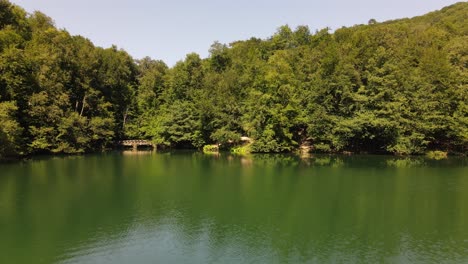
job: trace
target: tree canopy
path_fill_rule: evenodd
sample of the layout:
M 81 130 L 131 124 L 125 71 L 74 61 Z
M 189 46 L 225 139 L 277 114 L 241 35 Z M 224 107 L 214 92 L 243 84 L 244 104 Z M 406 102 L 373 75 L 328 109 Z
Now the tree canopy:
M 199 148 L 206 144 L 218 144 L 222 147 L 233 146 L 243 135 L 253 139 L 251 150 L 255 152 L 290 152 L 307 143 L 317 152 L 361 152 L 407 154 L 420 154 L 433 149 L 466 155 L 468 148 L 468 26 L 467 22 L 468 3 L 459 3 L 423 16 L 380 23 L 372 18 L 368 24 L 341 28 L 331 33 L 328 28 L 312 32 L 306 25 L 293 29 L 286 25 L 279 27 L 276 33 L 268 39 L 253 38 L 228 44 L 216 42 L 209 48 L 210 56 L 204 59 L 192 52 L 171 68 L 161 61 L 145 58 L 136 61 L 126 52 L 114 46 L 106 49 L 98 47 L 82 36 L 75 36 L 55 27 L 52 19 L 39 12 L 28 14 L 21 8 L 5 0 L 0 0 L 0 157 L 40 153 L 79 153 L 101 150 L 112 146 L 115 140 L 126 138 L 143 138 L 168 147 Z

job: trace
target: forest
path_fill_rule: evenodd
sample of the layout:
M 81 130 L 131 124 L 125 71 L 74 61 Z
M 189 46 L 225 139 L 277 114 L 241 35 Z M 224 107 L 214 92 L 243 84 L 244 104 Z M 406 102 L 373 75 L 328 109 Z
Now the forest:
M 119 139 L 148 139 L 161 148 L 190 148 L 199 149 L 208 144 L 217 144 L 226 149 L 240 145 L 242 136 L 251 138 L 250 151 L 262 153 L 294 152 L 302 145 L 309 145 L 312 152 L 331 153 L 381 153 L 401 155 L 417 155 L 436 150 L 465 156 L 468 148 L 468 2 L 462 2 L 419 17 L 382 22 L 370 19 L 368 24 L 345 27 L 332 31 L 326 28 L 312 32 L 306 25 L 293 28 L 283 25 L 268 39 L 252 38 L 227 44 L 215 42 L 210 46 L 208 59 L 193 53 L 169 68 L 163 61 L 146 58 L 136 60 L 125 51 L 114 46 L 107 48 L 98 47 L 85 37 L 72 35 L 64 29 L 58 29 L 51 18 L 40 12 L 29 13 L 6 0 L 0 0 L 0 159 L 41 154 L 70 154 L 100 151 L 114 148 Z

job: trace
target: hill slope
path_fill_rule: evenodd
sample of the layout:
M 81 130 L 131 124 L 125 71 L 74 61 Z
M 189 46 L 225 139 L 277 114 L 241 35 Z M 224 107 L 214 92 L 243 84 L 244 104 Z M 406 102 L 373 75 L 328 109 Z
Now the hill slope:
M 152 139 L 157 144 L 175 147 L 199 147 L 211 143 L 219 143 L 226 147 L 240 140 L 240 136 L 250 136 L 254 141 L 250 148 L 256 152 L 282 152 L 296 150 L 301 143 L 310 143 L 315 151 L 328 152 L 348 151 L 359 152 L 387 152 L 401 154 L 420 154 L 432 149 L 465 154 L 468 149 L 467 25 L 468 3 L 459 3 L 420 17 L 383 22 L 338 29 L 332 34 L 326 29 L 312 33 L 304 25 L 293 30 L 284 25 L 270 38 L 263 40 L 254 38 L 225 45 L 218 43 L 212 45 L 209 58 L 203 60 L 196 54 L 190 54 L 171 69 L 162 62 L 147 58 L 136 62 L 124 51 L 114 47 L 107 49 L 96 47 L 88 40 L 56 28 L 51 19 L 39 12 L 31 14 L 5 0 L 0 1 L 0 157 L 34 153 L 75 153 L 99 150 L 111 146 L 114 140 L 127 137 Z

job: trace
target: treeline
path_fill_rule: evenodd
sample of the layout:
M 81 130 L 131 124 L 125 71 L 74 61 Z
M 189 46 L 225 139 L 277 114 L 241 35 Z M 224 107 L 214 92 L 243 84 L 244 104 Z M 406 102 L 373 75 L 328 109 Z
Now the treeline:
M 21 8 L 4 0 L 0 0 L 0 157 L 7 156 L 42 153 L 79 153 L 100 150 L 111 145 L 114 139 L 123 137 L 126 115 L 137 90 L 138 67 L 133 58 L 125 52 L 114 47 L 107 49 L 97 48 L 88 40 L 80 36 L 71 36 L 67 31 L 57 29 L 50 18 L 39 12 L 28 14 Z
M 271 37 L 265 40 L 254 38 L 225 45 L 215 41 L 206 60 L 193 53 L 170 69 L 164 62 L 146 58 L 136 61 L 124 51 L 114 47 L 107 49 L 96 47 L 88 40 L 55 28 L 51 19 L 39 12 L 31 14 L 5 0 L 0 0 L 0 156 L 36 153 L 76 153 L 101 150 L 112 146 L 115 140 L 126 138 L 148 138 L 161 146 L 199 148 L 206 144 L 218 143 L 227 148 L 239 143 L 242 135 L 254 139 L 250 149 L 255 152 L 289 152 L 306 143 L 316 152 L 362 152 L 408 154 L 421 154 L 431 149 L 464 154 L 468 151 L 468 23 L 468 3 L 459 3 L 421 17 L 379 23 L 370 19 L 369 24 L 339 29 L 332 33 L 328 28 L 312 33 L 307 26 L 300 26 L 293 30 L 284 25 Z

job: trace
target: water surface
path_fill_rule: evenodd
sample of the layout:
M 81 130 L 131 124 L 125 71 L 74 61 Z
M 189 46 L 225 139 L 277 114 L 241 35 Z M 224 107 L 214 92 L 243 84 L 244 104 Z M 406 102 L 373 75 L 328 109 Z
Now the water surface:
M 280 155 L 255 155 L 251 157 L 211 156 L 188 152 L 162 153 L 143 153 L 136 155 L 117 153 L 72 157 L 43 158 L 24 162 L 0 164 L 0 263 L 279 263 L 468 263 L 468 163 L 466 159 L 454 159 L 433 161 L 422 158 L 404 158 L 373 156 L 312 156 L 308 158 Z

